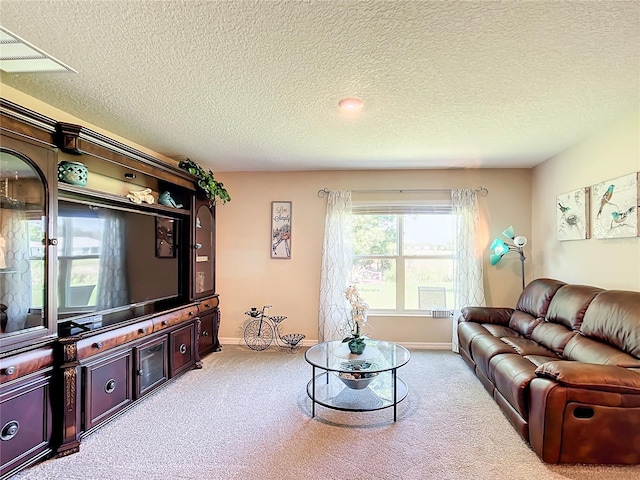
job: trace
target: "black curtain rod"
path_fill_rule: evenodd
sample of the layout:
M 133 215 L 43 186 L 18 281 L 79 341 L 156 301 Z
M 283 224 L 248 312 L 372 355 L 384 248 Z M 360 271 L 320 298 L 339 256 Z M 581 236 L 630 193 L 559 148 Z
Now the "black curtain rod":
M 360 193 L 404 193 L 437 192 L 443 192 L 447 191 L 451 193 L 452 189 L 390 189 L 356 190 L 351 190 L 351 192 Z M 480 186 L 474 190 L 482 196 L 488 195 L 488 189 L 484 187 Z M 318 191 L 318 197 L 322 198 L 330 192 L 326 187 Z

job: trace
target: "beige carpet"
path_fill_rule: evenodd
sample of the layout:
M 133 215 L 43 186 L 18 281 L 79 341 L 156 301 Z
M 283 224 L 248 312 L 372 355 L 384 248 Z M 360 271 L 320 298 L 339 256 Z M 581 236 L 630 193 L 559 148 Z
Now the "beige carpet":
M 163 388 L 126 413 L 84 439 L 78 454 L 41 463 L 14 477 L 18 479 L 99 479 L 103 480 L 226 479 L 430 479 L 527 480 L 550 479 L 593 480 L 628 480 L 640 478 L 640 467 L 602 466 L 555 466 L 542 463 L 521 439 L 460 357 L 450 352 L 412 350 L 412 360 L 398 372 L 409 385 L 409 396 L 398 406 L 398 423 L 392 423 L 392 409 L 358 413 L 343 412 L 317 407 L 317 418 L 310 418 L 311 405 L 305 389 L 312 369 L 304 360 L 303 351 L 291 355 L 275 346 L 264 352 L 255 352 L 241 346 L 224 346 L 223 351 L 205 356 L 203 369 L 192 371 Z

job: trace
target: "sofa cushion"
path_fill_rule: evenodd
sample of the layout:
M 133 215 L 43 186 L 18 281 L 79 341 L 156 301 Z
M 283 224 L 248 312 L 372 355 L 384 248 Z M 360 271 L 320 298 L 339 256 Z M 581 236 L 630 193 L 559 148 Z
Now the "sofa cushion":
M 529 355 L 538 355 L 550 357 L 554 357 L 558 360 L 558 356 L 552 351 L 546 348 L 533 340 L 528 339 L 521 337 L 512 338 L 505 337 L 500 339 L 514 348 L 517 353 L 522 356 Z
M 571 330 L 578 330 L 582 323 L 584 315 L 588 307 L 597 294 L 601 293 L 603 290 L 595 287 L 579 285 L 563 285 L 555 294 L 551 300 L 545 319 L 548 322 L 562 325 Z
M 493 383 L 493 376 L 488 364 L 492 358 L 498 354 L 507 353 L 518 355 L 513 348 L 502 341 L 498 338 L 488 335 L 481 335 L 472 339 L 471 348 L 472 357 L 476 365 L 476 369 L 483 373 L 486 378 Z
M 523 312 L 516 310 L 512 315 L 509 323 L 509 327 L 523 336 L 530 338 L 534 328 L 542 321 L 542 317 L 537 317 L 525 312 Z
M 491 361 L 491 370 L 493 373 L 495 387 L 524 420 L 528 419 L 529 399 L 529 384 L 533 378 L 536 378 L 536 366 L 525 358 L 516 354 L 503 354 L 492 357 Z
M 544 346 L 558 355 L 562 355 L 565 347 L 569 341 L 573 336 L 578 335 L 578 332 L 569 329 L 563 325 L 560 324 L 543 321 L 536 326 L 532 332 L 531 337 L 533 340 Z
M 557 361 L 560 359 L 556 356 L 550 357 L 549 356 L 531 355 L 527 355 L 524 357 L 537 367 L 541 366 L 542 365 L 551 361 Z
M 579 335 L 575 335 L 567 344 L 563 353 L 563 358 L 579 362 L 590 363 L 604 365 L 612 365 L 629 368 L 640 368 L 640 360 L 616 348 L 601 342 Z
M 545 317 L 551 300 L 558 289 L 566 284 L 560 281 L 552 279 L 541 278 L 534 280 L 528 284 L 521 294 L 517 303 L 516 310 L 527 313 L 534 317 Z
M 505 326 L 489 324 L 483 324 L 484 328 L 492 335 L 499 338 L 508 337 L 519 337 L 520 335 L 519 333 Z
M 457 329 L 458 335 L 458 344 L 460 349 L 462 349 L 468 353 L 470 353 L 470 348 L 471 342 L 476 336 L 481 335 L 489 335 L 489 332 L 480 324 L 472 322 L 460 322 Z
M 615 347 L 635 357 L 640 359 L 640 292 L 613 290 L 607 290 L 597 295 L 586 310 L 580 331 L 584 336 L 598 340 Z

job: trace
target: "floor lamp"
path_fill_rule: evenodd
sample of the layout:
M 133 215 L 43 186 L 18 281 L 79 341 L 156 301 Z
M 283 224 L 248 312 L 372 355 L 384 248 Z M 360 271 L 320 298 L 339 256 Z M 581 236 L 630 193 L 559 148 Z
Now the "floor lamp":
M 496 265 L 502 258 L 505 254 L 511 251 L 517 252 L 519 255 L 521 263 L 522 277 L 522 288 L 525 289 L 525 271 L 524 262 L 526 258 L 523 252 L 523 248 L 527 243 L 527 238 L 523 236 L 515 236 L 514 228 L 510 225 L 503 233 L 504 236 L 512 240 L 513 244 L 508 243 L 500 239 L 494 239 L 489 249 L 493 252 L 490 256 L 490 261 L 491 265 Z

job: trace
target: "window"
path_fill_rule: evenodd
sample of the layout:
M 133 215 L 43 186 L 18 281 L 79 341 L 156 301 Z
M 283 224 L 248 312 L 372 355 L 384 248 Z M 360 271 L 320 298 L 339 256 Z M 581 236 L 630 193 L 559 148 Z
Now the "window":
M 367 206 L 353 205 L 354 258 L 353 277 L 362 295 L 369 304 L 371 310 L 380 313 L 415 313 L 430 314 L 434 311 L 453 308 L 453 286 L 455 262 L 455 239 L 454 235 L 456 216 L 452 214 L 451 205 L 433 206 Z

